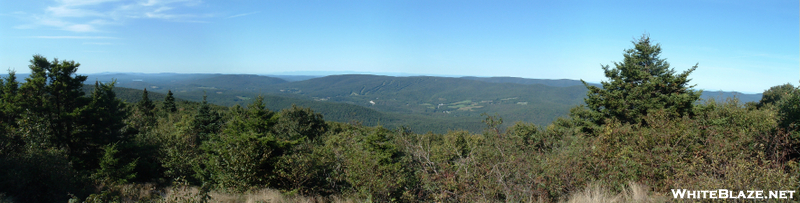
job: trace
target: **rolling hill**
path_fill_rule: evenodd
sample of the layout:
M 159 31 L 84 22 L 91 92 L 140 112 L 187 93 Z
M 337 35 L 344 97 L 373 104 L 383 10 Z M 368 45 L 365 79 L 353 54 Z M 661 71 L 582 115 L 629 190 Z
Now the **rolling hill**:
M 264 98 L 265 106 L 272 111 L 278 111 L 289 108 L 293 105 L 310 108 L 323 115 L 326 120 L 339 122 L 354 123 L 360 123 L 367 126 L 374 126 L 381 125 L 391 129 L 403 126 L 409 127 L 412 131 L 419 132 L 435 132 L 439 133 L 457 129 L 464 129 L 476 132 L 482 129 L 481 121 L 477 120 L 462 118 L 434 118 L 422 115 L 409 115 L 387 112 L 382 112 L 369 108 L 351 104 L 308 100 L 271 95 L 260 95 Z M 119 99 L 129 103 L 135 103 L 140 101 L 143 91 L 141 90 L 122 87 L 115 87 L 114 91 Z M 202 100 L 202 94 L 190 94 L 180 95 L 176 94 L 176 101 L 183 104 L 200 101 Z M 158 92 L 149 92 L 148 96 L 154 102 L 159 103 L 165 99 L 166 95 Z M 220 95 L 209 95 L 208 101 L 220 100 L 224 100 L 225 97 Z M 88 97 L 93 89 L 93 85 L 87 85 L 83 88 Z M 252 101 L 251 98 L 245 98 L 240 103 L 245 105 Z M 217 108 L 225 108 L 221 106 Z
M 401 77 L 366 75 L 336 75 L 295 82 L 278 84 L 273 87 L 271 94 L 292 95 L 302 96 L 316 100 L 348 103 L 372 108 L 384 112 L 425 115 L 439 118 L 452 117 L 467 117 L 480 121 L 482 113 L 497 114 L 509 121 L 525 121 L 543 125 L 551 122 L 557 117 L 566 115 L 570 108 L 583 102 L 582 98 L 585 94 L 585 88 L 580 86 L 564 87 L 554 87 L 542 85 L 528 85 L 505 83 L 489 83 L 473 80 L 457 78 L 419 76 L 415 77 Z
M 579 86 L 583 86 L 583 83 L 579 80 L 561 79 L 557 80 L 545 79 L 535 79 L 512 77 L 461 77 L 467 79 L 495 83 L 503 83 L 526 84 L 539 84 L 556 87 Z M 712 98 L 718 101 L 722 101 L 731 98 L 737 98 L 741 103 L 752 102 L 757 102 L 761 99 L 762 95 L 761 93 L 753 94 L 748 94 L 732 91 L 712 91 L 704 90 L 701 99 L 707 100 Z M 591 85 L 602 87 L 601 84 L 595 83 L 587 83 Z
M 514 77 L 474 77 L 469 76 L 465 77 L 460 77 L 464 79 L 474 80 L 493 83 L 507 83 L 524 84 L 528 85 L 533 84 L 539 84 L 556 87 L 582 86 L 584 85 L 580 80 L 560 79 L 534 79 Z M 600 84 L 591 83 L 589 84 L 596 85 Z
M 141 89 L 148 88 L 153 100 L 162 100 L 167 90 L 172 90 L 176 98 L 192 101 L 200 101 L 205 93 L 211 103 L 224 106 L 246 105 L 258 96 L 263 96 L 268 108 L 275 110 L 289 108 L 293 104 L 311 108 L 321 113 L 329 120 L 343 122 L 360 122 L 365 125 L 381 125 L 389 127 L 407 126 L 418 132 L 445 132 L 449 129 L 467 129 L 471 131 L 479 131 L 484 127 L 482 114 L 499 115 L 510 125 L 517 121 L 531 122 L 540 125 L 547 125 L 555 119 L 568 114 L 570 108 L 582 104 L 587 90 L 579 80 L 551 80 L 508 77 L 463 77 L 459 78 L 422 76 L 401 77 L 370 75 L 335 75 L 322 77 L 306 76 L 297 77 L 290 81 L 276 77 L 252 75 L 200 74 L 185 74 L 167 73 L 157 74 L 107 73 L 89 76 L 87 83 L 97 81 L 108 82 L 116 79 L 118 90 L 126 92 L 117 94 L 126 101 L 135 102 L 141 97 Z M 744 102 L 760 100 L 762 94 L 743 94 L 736 92 L 704 91 L 702 98 L 720 100 L 735 97 Z M 27 76 L 20 74 L 20 80 Z

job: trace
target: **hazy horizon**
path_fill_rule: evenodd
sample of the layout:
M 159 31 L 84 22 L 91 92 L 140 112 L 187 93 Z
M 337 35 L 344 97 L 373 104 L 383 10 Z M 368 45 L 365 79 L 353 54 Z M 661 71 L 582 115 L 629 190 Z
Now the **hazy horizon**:
M 325 72 L 390 73 L 441 76 L 474 76 L 481 77 L 504 76 L 543 79 L 569 79 L 596 82 L 605 80 L 601 66 L 622 61 L 623 50 L 632 48 L 631 41 L 645 33 L 662 46 L 662 55 L 676 72 L 681 72 L 699 63 L 699 67 L 690 77 L 698 89 L 707 89 L 759 93 L 773 86 L 790 83 L 798 86 L 800 58 L 800 14 L 798 1 L 747 2 L 703 1 L 635 2 L 595 2 L 575 1 L 553 2 L 510 1 L 498 2 L 462 1 L 409 1 L 395 2 L 373 1 L 253 1 L 151 0 L 143 1 L 86 0 L 26 1 L 0 0 L 0 34 L 0 68 L 26 73 L 28 62 L 35 53 L 51 59 L 73 60 L 82 64 L 78 73 L 87 74 L 106 72 L 257 74 L 261 75 L 285 72 Z
M 419 76 L 428 77 L 448 77 L 452 78 L 471 77 L 480 77 L 484 78 L 499 77 L 504 77 L 543 80 L 574 80 L 576 79 L 556 78 L 532 78 L 512 76 L 482 76 L 460 75 L 441 75 L 419 74 L 408 73 L 368 72 L 343 71 L 339 72 L 330 71 L 326 72 L 308 71 L 295 71 L 293 72 L 282 72 L 262 74 L 240 73 L 185 73 L 163 72 L 153 73 L 131 72 L 111 72 L 89 73 L 78 73 L 78 74 L 87 76 L 107 74 L 143 74 L 147 75 L 166 74 L 201 74 L 246 75 L 252 75 L 276 77 L 280 78 L 280 76 L 308 76 L 313 78 L 320 77 L 340 75 L 373 75 L 380 76 L 403 77 L 415 77 Z M 752 92 L 736 90 L 712 89 L 702 89 L 696 87 L 692 89 L 698 90 L 709 91 L 736 92 L 744 94 L 760 94 L 764 92 Z M 583 80 L 588 83 L 600 85 L 601 81 L 591 81 Z M 18 76 L 17 80 L 22 82 L 25 79 Z M 0 76 L 4 76 L 9 75 L 6 73 L 0 73 Z M 20 73 L 18 74 L 26 75 L 30 73 Z M 290 82 L 298 80 L 286 80 Z M 93 83 L 87 80 L 86 83 Z

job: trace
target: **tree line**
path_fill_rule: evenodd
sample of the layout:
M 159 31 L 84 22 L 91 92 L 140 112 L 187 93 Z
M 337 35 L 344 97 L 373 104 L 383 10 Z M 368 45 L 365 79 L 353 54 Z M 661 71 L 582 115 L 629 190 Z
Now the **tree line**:
M 267 109 L 262 97 L 245 106 L 221 107 L 205 102 L 176 102 L 171 92 L 161 101 L 151 101 L 145 88 L 138 103 L 127 103 L 117 98 L 113 90 L 114 83 L 96 83 L 89 95 L 82 90 L 86 77 L 76 74 L 79 63 L 34 56 L 29 67 L 33 73 L 20 84 L 12 71 L 0 84 L 0 200 L 16 202 L 84 201 L 89 202 L 135 201 L 158 202 L 198 200 L 208 202 L 210 190 L 240 193 L 266 188 L 278 189 L 285 194 L 318 197 L 342 197 L 360 200 L 415 202 L 531 201 L 554 202 L 568 199 L 570 195 L 592 184 L 601 184 L 615 191 L 623 191 L 630 182 L 650 186 L 649 194 L 663 195 L 675 188 L 722 188 L 734 190 L 797 190 L 800 179 L 800 132 L 800 91 L 789 83 L 766 90 L 762 101 L 742 104 L 737 101 L 699 101 L 700 92 L 693 90 L 688 77 L 698 66 L 677 74 L 660 55 L 662 49 L 645 35 L 633 42 L 633 48 L 625 50 L 623 61 L 602 67 L 608 80 L 599 87 L 590 86 L 584 105 L 574 107 L 567 118 L 560 118 L 545 127 L 521 122 L 502 129 L 503 118 L 485 114 L 485 130 L 481 133 L 456 130 L 441 134 L 412 132 L 404 127 L 393 129 L 376 126 L 327 121 L 312 109 L 295 106 L 277 111 Z M 156 185 L 150 191 L 189 186 L 200 192 L 181 200 L 166 200 L 155 191 L 144 195 L 124 189 L 143 184 Z

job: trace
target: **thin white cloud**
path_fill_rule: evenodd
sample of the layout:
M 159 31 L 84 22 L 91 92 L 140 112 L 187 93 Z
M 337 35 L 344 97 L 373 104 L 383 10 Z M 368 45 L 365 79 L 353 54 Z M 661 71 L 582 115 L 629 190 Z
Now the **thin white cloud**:
M 91 10 L 81 9 L 63 6 L 58 6 L 60 7 L 48 7 L 47 6 L 46 11 L 53 16 L 58 17 L 84 17 L 95 16 L 102 17 L 103 15 L 97 12 Z
M 103 42 L 85 42 L 82 44 L 87 45 L 114 45 L 113 43 Z
M 32 16 L 30 20 L 34 23 L 15 26 L 13 28 L 22 29 L 34 29 L 42 26 L 59 28 L 60 29 L 73 32 L 94 32 L 98 31 L 94 26 L 90 24 L 74 23 L 50 16 Z
M 56 1 L 62 4 L 62 5 L 71 6 L 77 6 L 90 5 L 94 5 L 102 3 L 109 2 L 118 1 L 116 0 L 58 0 Z
M 96 25 L 118 25 L 119 23 L 117 22 L 105 20 L 100 19 L 96 19 L 89 22 L 89 24 Z
M 133 19 L 151 19 L 164 20 L 176 22 L 205 22 L 201 20 L 214 16 L 192 13 L 190 10 L 203 2 L 199 0 L 140 0 L 132 2 L 128 1 L 110 0 L 56 0 L 56 5 L 48 6 L 43 9 L 44 13 L 36 13 L 14 12 L 13 15 L 30 23 L 21 25 L 14 26 L 14 28 L 21 29 L 34 29 L 40 27 L 54 27 L 62 30 L 79 33 L 102 32 L 110 26 L 119 25 L 124 25 L 126 21 Z
M 94 26 L 86 24 L 72 24 L 74 25 L 70 25 L 63 28 L 68 31 L 79 32 L 94 32 L 98 31 L 94 28 Z
M 143 3 L 141 3 L 141 5 L 146 6 L 152 6 L 158 4 L 158 1 L 154 0 L 148 0 L 147 2 Z
M 32 36 L 31 38 L 50 39 L 117 39 L 119 38 L 104 36 Z
M 245 13 L 234 15 L 227 17 L 228 19 L 233 18 L 235 18 L 245 16 L 255 14 L 260 12 L 251 12 L 249 13 Z

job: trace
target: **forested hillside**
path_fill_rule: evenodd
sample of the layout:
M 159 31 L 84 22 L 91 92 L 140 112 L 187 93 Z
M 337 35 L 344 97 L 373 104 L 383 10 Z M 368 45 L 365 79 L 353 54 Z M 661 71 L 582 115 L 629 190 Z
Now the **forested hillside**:
M 461 78 L 487 82 L 498 83 L 532 84 L 540 84 L 550 86 L 560 87 L 579 86 L 583 86 L 583 84 L 580 80 L 558 79 L 560 80 L 544 79 L 534 79 L 511 77 L 463 77 Z M 756 94 L 748 94 L 737 92 L 706 90 L 705 90 L 702 93 L 701 98 L 705 100 L 714 99 L 714 100 L 723 101 L 730 98 L 730 99 L 735 98 L 744 103 L 749 102 L 758 102 L 762 96 L 760 93 Z M 588 83 L 593 86 L 599 86 L 599 84 L 593 83 Z
M 566 87 L 552 87 L 541 85 L 530 85 L 489 83 L 455 78 L 431 77 L 399 77 L 364 75 L 339 75 L 318 78 L 297 82 L 276 85 L 273 91 L 280 92 L 284 95 L 300 95 L 320 100 L 349 103 L 373 108 L 383 112 L 391 112 L 422 115 L 438 118 L 468 117 L 478 122 L 481 113 L 497 114 L 510 120 L 531 122 L 539 124 L 546 124 L 560 116 L 564 116 L 570 107 L 580 103 L 585 92 L 585 88 L 580 86 Z M 517 112 L 527 112 L 522 114 Z
M 281 87 L 285 95 L 300 95 L 354 103 L 370 101 L 407 103 L 400 95 L 411 95 L 414 100 L 452 105 L 444 108 L 468 111 L 522 100 L 554 103 L 582 101 L 570 106 L 568 115 L 545 125 L 522 122 L 505 125 L 506 117 L 482 114 L 482 131 L 451 130 L 444 133 L 416 133 L 404 127 L 389 128 L 354 122 L 334 122 L 312 108 L 293 105 L 287 108 L 267 108 L 268 103 L 294 103 L 284 98 L 255 97 L 243 99 L 247 105 L 221 106 L 209 104 L 210 91 L 197 102 L 176 100 L 177 93 L 152 94 L 148 91 L 121 89 L 114 91 L 114 83 L 95 82 L 91 87 L 83 85 L 88 78 L 77 73 L 79 64 L 73 61 L 48 60 L 36 54 L 31 61 L 31 74 L 20 84 L 12 73 L 0 83 L 0 202 L 244 202 L 259 191 L 277 191 L 282 195 L 314 201 L 399 202 L 548 202 L 577 201 L 586 188 L 605 188 L 627 202 L 669 202 L 671 189 L 800 190 L 800 89 L 789 84 L 777 86 L 765 91 L 761 100 L 744 104 L 736 100 L 701 101 L 699 92 L 692 89 L 688 79 L 697 66 L 678 73 L 660 56 L 662 48 L 645 34 L 623 53 L 623 61 L 602 67 L 608 80 L 596 86 L 586 84 L 580 96 L 560 98 L 556 92 L 580 89 L 554 89 L 541 85 L 489 83 L 454 78 L 416 77 L 399 78 L 352 75 L 317 78 L 330 85 L 330 89 L 301 82 Z M 510 87 L 555 98 L 518 97 L 513 101 L 501 91 Z M 356 108 L 362 106 L 328 103 L 323 108 Z M 363 107 L 365 112 L 383 120 L 386 114 Z M 477 102 L 473 97 L 497 97 L 490 103 Z M 139 93 L 138 102 L 130 97 Z M 796 193 L 790 201 L 800 200 Z
M 581 103 L 585 90 L 583 86 L 563 87 L 554 87 L 538 85 L 502 84 L 495 84 L 457 78 L 431 77 L 400 77 L 365 75 L 340 75 L 315 78 L 294 82 L 286 82 L 273 77 L 246 75 L 186 75 L 170 81 L 165 77 L 155 77 L 148 79 L 147 74 L 125 75 L 117 80 L 119 86 L 140 89 L 146 88 L 153 92 L 164 93 L 168 90 L 172 90 L 176 97 L 199 102 L 205 94 L 210 103 L 226 106 L 247 105 L 254 97 L 263 96 L 269 109 L 282 109 L 294 104 L 312 107 L 335 121 L 347 122 L 356 121 L 372 126 L 379 124 L 389 127 L 407 126 L 416 133 L 432 132 L 443 133 L 453 129 L 464 129 L 474 132 L 480 132 L 481 113 L 496 114 L 502 116 L 508 120 L 532 122 L 541 125 L 549 123 L 558 117 L 565 116 L 571 106 Z M 120 74 L 111 74 L 97 78 L 101 81 L 111 81 Z M 382 116 L 374 116 L 379 111 Z M 530 112 L 524 114 L 517 112 Z
M 583 86 L 583 84 L 580 80 L 560 79 L 533 79 L 513 77 L 460 77 L 465 79 L 481 81 L 495 83 L 505 83 L 526 84 L 530 85 L 531 84 L 540 84 L 548 86 L 561 87 L 579 86 Z
M 172 73 L 150 74 L 123 73 L 90 74 L 85 82 L 92 84 L 96 81 L 107 83 L 116 82 L 115 86 L 142 90 L 146 88 L 153 93 L 166 93 L 171 90 L 177 98 L 200 102 L 205 94 L 209 103 L 223 106 L 248 105 L 255 97 L 262 96 L 268 109 L 283 109 L 295 104 L 312 108 L 326 116 L 329 120 L 341 122 L 357 121 L 369 126 L 381 125 L 390 128 L 405 126 L 417 133 L 433 132 L 442 133 L 456 129 L 463 129 L 473 132 L 480 132 L 482 113 L 501 116 L 509 123 L 520 121 L 529 122 L 539 125 L 547 125 L 559 117 L 566 117 L 571 107 L 582 103 L 587 91 L 580 80 L 551 80 L 508 77 L 493 77 L 489 78 L 471 77 L 454 78 L 444 77 L 401 77 L 366 75 L 338 75 L 322 77 L 307 76 L 287 77 L 295 82 L 288 82 L 275 76 L 208 74 L 178 74 Z M 735 97 L 742 102 L 756 102 L 761 99 L 761 94 L 744 94 L 732 92 L 704 91 L 701 98 L 705 100 L 713 98 L 719 101 Z M 138 101 L 137 94 L 121 97 L 126 101 Z

